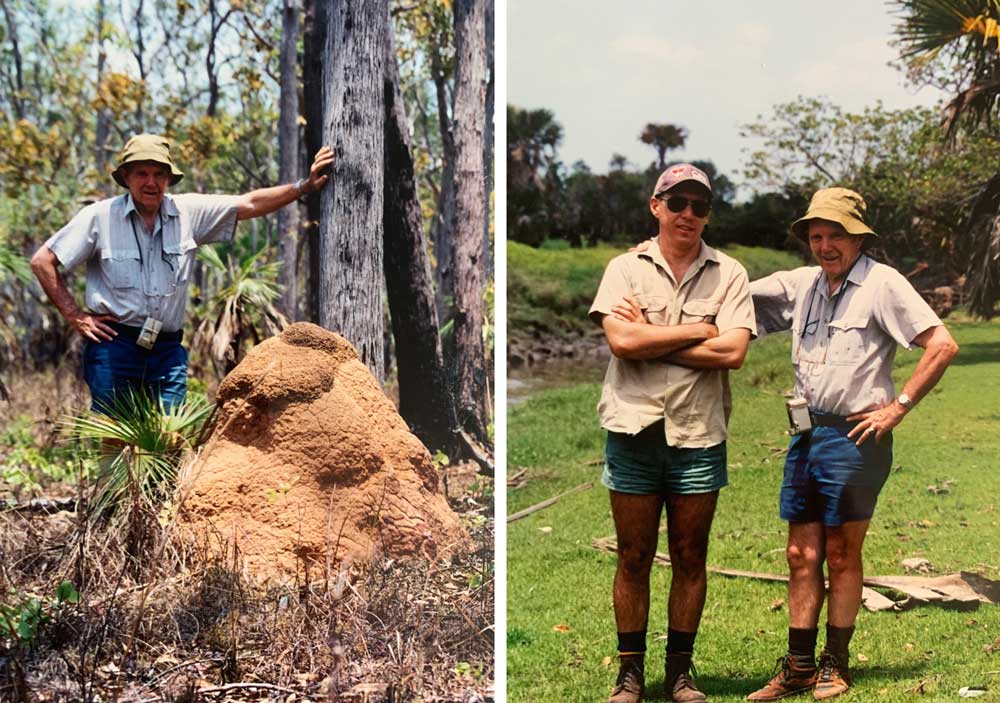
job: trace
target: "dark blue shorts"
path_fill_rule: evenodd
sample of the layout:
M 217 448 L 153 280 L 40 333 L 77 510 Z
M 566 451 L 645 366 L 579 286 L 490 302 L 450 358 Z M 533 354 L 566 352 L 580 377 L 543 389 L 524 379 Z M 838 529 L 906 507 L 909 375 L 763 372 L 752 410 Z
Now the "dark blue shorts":
M 842 425 L 814 427 L 809 434 L 792 437 L 784 468 L 784 478 L 780 495 L 780 515 L 783 520 L 799 523 L 820 522 L 827 526 L 839 526 L 848 522 L 871 519 L 879 494 L 890 472 L 892 460 L 892 437 L 890 432 L 877 442 L 871 437 L 859 447 L 846 436 L 855 423 L 846 423 Z
M 602 484 L 617 492 L 640 495 L 696 494 L 717 491 L 727 484 L 726 442 L 705 448 L 681 448 L 669 446 L 666 441 L 664 423 L 660 421 L 634 435 L 608 431 Z
M 179 341 L 157 341 L 152 350 L 144 349 L 120 334 L 112 340 L 99 343 L 88 341 L 83 349 L 83 372 L 91 393 L 93 411 L 104 412 L 115 393 L 126 388 L 143 391 L 159 397 L 165 409 L 169 410 L 185 400 L 188 354 Z

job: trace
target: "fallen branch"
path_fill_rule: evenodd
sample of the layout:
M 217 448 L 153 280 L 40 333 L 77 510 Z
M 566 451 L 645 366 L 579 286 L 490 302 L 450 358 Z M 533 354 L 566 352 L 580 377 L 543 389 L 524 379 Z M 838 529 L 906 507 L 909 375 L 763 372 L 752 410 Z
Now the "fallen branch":
M 557 495 L 525 509 L 508 516 L 507 523 L 521 519 L 531 514 L 554 504 L 562 498 L 575 493 L 592 488 L 594 484 L 593 482 L 587 482 L 565 492 Z
M 507 479 L 507 486 L 516 488 L 522 485 L 525 481 L 522 480 L 526 473 L 526 469 L 521 469 L 510 475 Z
M 963 572 L 937 577 L 895 576 L 872 576 L 863 578 L 863 603 L 867 609 L 874 611 L 889 610 L 904 610 L 918 605 L 934 602 L 961 610 L 975 610 L 980 603 L 995 604 L 1000 603 L 1000 583 L 974 573 Z M 786 582 L 790 579 L 784 575 L 707 566 L 706 571 L 725 576 L 779 582 Z M 613 537 L 593 539 L 592 546 L 602 551 L 617 553 L 617 540 Z M 894 601 L 875 591 L 871 587 L 887 588 L 907 595 L 902 601 Z M 658 551 L 654 556 L 654 562 L 666 566 L 672 565 L 668 556 Z
M 66 510 L 71 511 L 75 510 L 77 499 L 76 497 L 54 499 L 44 498 L 34 499 L 21 503 L 7 499 L 0 507 L 4 510 L 9 510 L 23 512 L 38 512 L 53 513 Z
M 457 435 L 470 454 L 472 459 L 480 466 L 479 474 L 489 476 L 493 476 L 495 472 L 493 461 L 486 450 L 470 435 L 466 431 L 459 429 Z

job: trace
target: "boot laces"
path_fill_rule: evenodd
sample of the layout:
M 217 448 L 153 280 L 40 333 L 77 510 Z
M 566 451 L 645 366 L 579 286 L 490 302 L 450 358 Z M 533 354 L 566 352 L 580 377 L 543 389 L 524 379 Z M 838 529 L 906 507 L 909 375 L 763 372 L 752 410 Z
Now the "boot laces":
M 612 695 L 624 692 L 639 694 L 642 688 L 641 679 L 641 672 L 635 664 L 629 663 L 625 663 L 621 665 L 614 689 Z

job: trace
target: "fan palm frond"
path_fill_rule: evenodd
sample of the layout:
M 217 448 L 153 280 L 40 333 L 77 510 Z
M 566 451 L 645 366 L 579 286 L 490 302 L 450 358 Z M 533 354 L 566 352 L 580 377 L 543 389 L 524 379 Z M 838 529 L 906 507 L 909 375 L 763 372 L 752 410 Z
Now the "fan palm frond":
M 966 117 L 973 123 L 988 122 L 995 117 L 1000 107 L 1000 0 L 895 0 L 902 21 L 895 30 L 902 43 L 902 57 L 917 66 L 926 66 L 938 59 L 948 58 L 949 68 L 962 82 L 946 109 L 945 124 L 948 135 L 953 136 L 960 119 Z
M 93 412 L 62 422 L 71 438 L 78 440 L 100 440 L 105 447 L 114 446 L 117 451 L 106 457 L 99 474 L 94 504 L 94 515 L 114 513 L 131 497 L 137 496 L 148 505 L 154 505 L 175 483 L 178 462 L 183 451 L 192 448 L 213 408 L 201 394 L 190 394 L 185 402 L 166 410 L 158 399 L 141 390 L 128 389 L 117 394 L 104 409 L 106 414 Z

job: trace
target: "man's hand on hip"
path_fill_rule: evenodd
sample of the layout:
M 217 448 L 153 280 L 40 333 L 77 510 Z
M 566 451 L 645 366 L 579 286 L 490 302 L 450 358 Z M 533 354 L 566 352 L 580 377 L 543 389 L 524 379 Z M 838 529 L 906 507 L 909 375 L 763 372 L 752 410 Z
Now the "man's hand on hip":
M 79 316 L 70 319 L 69 322 L 73 328 L 86 338 L 97 343 L 113 340 L 117 333 L 107 322 L 118 322 L 117 316 L 107 314 L 99 315 L 84 313 Z

